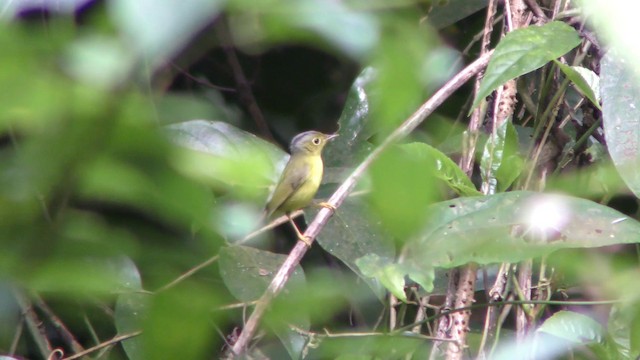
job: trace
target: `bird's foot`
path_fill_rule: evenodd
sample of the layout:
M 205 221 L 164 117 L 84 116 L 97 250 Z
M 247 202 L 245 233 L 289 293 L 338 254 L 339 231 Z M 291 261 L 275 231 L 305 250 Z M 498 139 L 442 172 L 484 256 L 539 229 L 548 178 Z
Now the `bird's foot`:
M 336 211 L 336 207 L 333 205 L 327 202 L 320 202 L 316 204 L 319 207 L 326 208 L 331 210 L 335 212 Z
M 302 241 L 304 243 L 310 248 L 312 245 L 312 238 L 301 233 L 300 231 L 296 225 L 290 217 L 289 216 L 289 221 L 296 233 L 298 240 Z
M 301 235 L 297 238 L 304 243 L 310 248 L 312 245 L 312 241 L 311 237 L 303 235 Z

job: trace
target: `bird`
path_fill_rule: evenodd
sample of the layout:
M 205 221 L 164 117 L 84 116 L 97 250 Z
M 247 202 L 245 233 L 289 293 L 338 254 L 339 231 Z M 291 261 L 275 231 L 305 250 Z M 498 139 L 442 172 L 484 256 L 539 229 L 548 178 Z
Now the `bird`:
M 338 134 L 326 134 L 316 131 L 307 131 L 297 135 L 291 140 L 290 149 L 291 155 L 281 175 L 273 193 L 265 208 L 265 218 L 271 219 L 285 214 L 296 232 L 298 239 L 304 242 L 308 247 L 312 246 L 309 238 L 304 236 L 297 227 L 290 216 L 291 212 L 301 209 L 309 205 L 313 199 L 321 183 L 324 167 L 321 155 L 323 149 L 328 142 L 338 136 Z M 320 203 L 321 206 L 335 209 L 330 204 Z

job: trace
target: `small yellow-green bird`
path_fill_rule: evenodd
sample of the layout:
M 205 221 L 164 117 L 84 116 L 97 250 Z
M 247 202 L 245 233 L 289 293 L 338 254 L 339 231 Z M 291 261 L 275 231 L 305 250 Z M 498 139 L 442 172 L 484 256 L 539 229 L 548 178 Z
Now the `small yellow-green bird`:
M 290 147 L 291 156 L 265 209 L 267 219 L 286 214 L 298 237 L 302 241 L 311 246 L 309 239 L 302 235 L 289 215 L 292 212 L 303 208 L 309 205 L 317 192 L 323 176 L 323 162 L 321 156 L 322 151 L 327 142 L 339 135 L 335 134 L 330 135 L 315 131 L 308 131 L 297 135 L 292 139 Z

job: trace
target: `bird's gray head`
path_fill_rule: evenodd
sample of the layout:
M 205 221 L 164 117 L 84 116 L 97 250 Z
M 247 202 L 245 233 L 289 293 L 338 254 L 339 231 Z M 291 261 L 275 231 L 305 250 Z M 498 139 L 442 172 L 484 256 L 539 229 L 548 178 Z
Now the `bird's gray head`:
M 333 134 L 328 135 L 317 131 L 308 131 L 297 135 L 293 138 L 291 142 L 290 149 L 291 154 L 300 153 L 305 153 L 313 155 L 320 154 L 322 150 L 328 141 L 339 135 Z

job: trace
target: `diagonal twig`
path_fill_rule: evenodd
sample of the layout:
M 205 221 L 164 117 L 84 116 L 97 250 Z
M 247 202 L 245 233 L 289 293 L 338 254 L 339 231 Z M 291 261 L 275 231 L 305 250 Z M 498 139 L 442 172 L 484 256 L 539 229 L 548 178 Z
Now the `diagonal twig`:
M 339 207 L 373 161 L 379 157 L 381 153 L 391 145 L 411 133 L 414 129 L 455 91 L 480 71 L 486 67 L 492 52 L 488 52 L 460 71 L 440 89 L 392 133 L 375 149 L 369 155 L 351 174 L 334 193 L 327 202 L 335 208 Z M 289 255 L 274 277 L 269 286 L 258 302 L 240 335 L 232 348 L 233 354 L 240 355 L 246 350 L 265 312 L 272 300 L 282 289 L 298 264 L 308 249 L 307 245 L 299 241 Z M 327 222 L 334 211 L 328 208 L 323 208 L 316 216 L 314 220 L 307 229 L 304 235 L 313 241 Z

